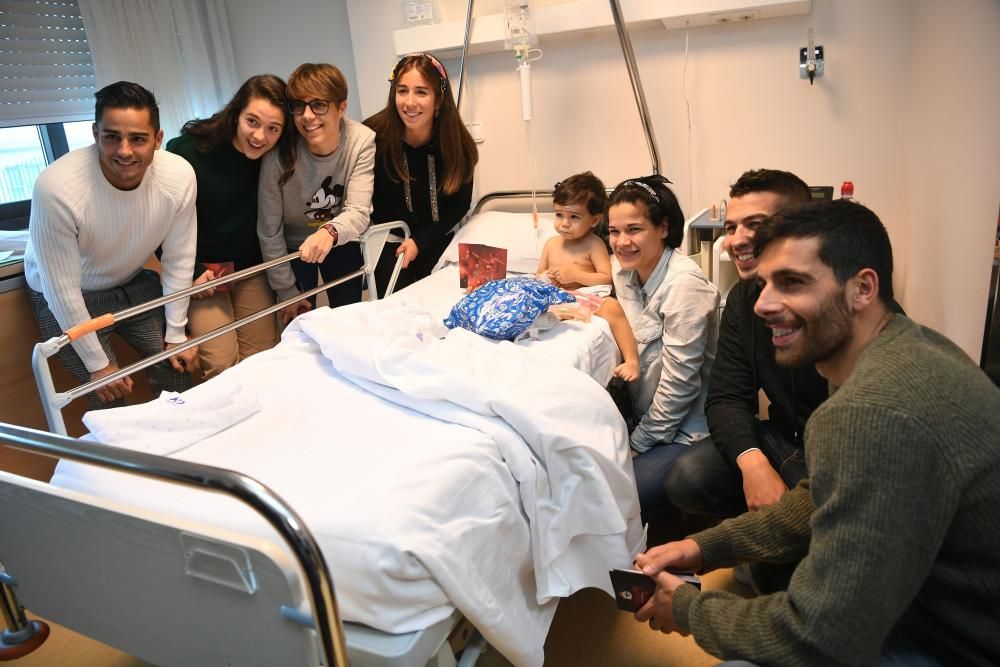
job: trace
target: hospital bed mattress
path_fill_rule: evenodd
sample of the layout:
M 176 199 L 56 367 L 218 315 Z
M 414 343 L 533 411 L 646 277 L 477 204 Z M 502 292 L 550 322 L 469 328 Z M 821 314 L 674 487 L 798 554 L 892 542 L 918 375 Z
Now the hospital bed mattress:
M 523 481 L 511 473 L 511 456 L 487 432 L 434 417 L 365 390 L 334 367 L 321 345 L 293 324 L 276 348 L 255 356 L 183 395 L 193 400 L 202 394 L 253 393 L 262 409 L 210 438 L 168 453 L 175 457 L 244 472 L 272 488 L 298 511 L 319 542 L 333 577 L 343 618 L 394 634 L 419 630 L 449 617 L 457 607 L 514 664 L 541 664 L 543 644 L 558 598 L 586 586 L 608 587 L 607 582 L 594 576 L 607 562 L 582 572 L 560 571 L 539 590 L 537 564 L 539 555 L 525 514 Z M 265 521 L 232 499 L 63 461 L 52 478 L 55 485 L 280 541 Z M 604 386 L 618 357 L 606 323 L 596 319 L 590 323 L 566 322 L 523 346 L 541 364 L 578 368 Z M 455 266 L 448 266 L 388 299 L 387 303 L 420 310 L 437 322 L 461 295 Z M 640 542 L 636 504 L 624 519 L 617 565 L 624 566 Z M 625 438 L 609 438 L 593 447 L 608 450 L 599 457 L 631 472 Z M 583 503 L 561 509 L 561 521 L 583 525 L 593 520 L 590 513 L 608 509 Z M 595 537 L 594 558 L 607 558 L 606 543 Z M 565 411 L 587 409 L 569 397 Z M 299 318 L 306 323 L 325 314 L 318 312 Z M 591 383 L 583 374 L 570 381 Z M 619 505 L 631 507 L 632 499 L 619 500 Z M 587 551 L 586 539 L 576 540 Z

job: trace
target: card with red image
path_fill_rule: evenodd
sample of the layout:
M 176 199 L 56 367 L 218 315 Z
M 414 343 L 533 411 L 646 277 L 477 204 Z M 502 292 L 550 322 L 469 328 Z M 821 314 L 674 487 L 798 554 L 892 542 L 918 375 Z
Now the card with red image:
M 460 286 L 468 293 L 488 282 L 506 278 L 507 266 L 507 249 L 480 244 L 459 243 L 459 264 Z
M 226 262 L 202 262 L 202 265 L 208 270 L 212 271 L 215 278 L 219 278 L 234 273 L 235 269 L 234 262 L 230 261 Z M 224 292 L 230 290 L 231 283 L 227 283 L 217 287 L 214 290 Z
M 641 572 L 630 570 L 615 569 L 610 571 L 610 576 L 615 593 L 615 600 L 619 610 L 634 612 L 639 611 L 652 596 L 655 591 L 655 581 Z
M 638 612 L 655 593 L 656 584 L 655 580 L 641 572 L 636 570 L 614 569 L 609 572 L 613 587 L 615 591 L 615 602 L 621 611 Z M 691 572 L 671 572 L 676 576 L 688 583 L 690 583 L 701 589 L 701 580 L 699 576 Z

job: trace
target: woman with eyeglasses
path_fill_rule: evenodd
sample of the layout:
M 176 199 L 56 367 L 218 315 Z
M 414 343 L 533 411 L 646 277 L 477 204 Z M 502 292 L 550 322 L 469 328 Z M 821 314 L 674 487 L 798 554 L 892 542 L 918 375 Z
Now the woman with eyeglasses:
M 196 204 L 198 224 L 195 285 L 259 264 L 263 258 L 256 232 L 258 208 L 258 184 L 262 158 L 274 148 L 275 162 L 291 166 L 293 133 L 285 95 L 286 82 L 274 75 L 259 75 L 247 80 L 223 109 L 208 119 L 188 121 L 178 136 L 167 143 L 166 149 L 183 157 L 194 167 L 198 188 Z M 274 295 L 263 273 L 193 295 L 188 312 L 188 331 L 196 337 L 274 304 Z M 206 378 L 216 375 L 244 358 L 273 346 L 278 338 L 274 315 L 258 319 L 199 345 L 200 364 Z
M 403 243 L 387 243 L 376 269 L 376 280 L 380 297 L 384 293 L 397 257 L 401 255 L 403 269 L 396 284 L 397 289 L 429 275 L 453 236 L 451 232 L 469 210 L 473 186 L 473 172 L 479 156 L 476 145 L 462 121 L 453 98 L 451 84 L 444 66 L 432 54 L 414 53 L 402 57 L 392 69 L 386 107 L 365 121 L 365 125 L 375 130 L 377 147 L 372 219 L 374 223 L 402 220 L 408 223 L 412 236 Z
M 284 300 L 319 285 L 317 271 L 326 282 L 362 268 L 363 264 L 360 246 L 353 242 L 367 229 L 372 195 L 375 154 L 375 135 L 369 128 L 345 117 L 348 89 L 343 73 L 333 65 L 306 63 L 298 67 L 289 78 L 287 88 L 288 106 L 299 134 L 295 147 L 294 163 L 285 168 L 275 156 L 267 156 L 261 170 L 259 197 L 258 233 L 265 261 L 299 250 L 300 258 L 268 270 L 268 278 L 279 299 Z M 331 308 L 360 301 L 363 281 L 360 277 L 327 289 Z M 283 308 L 280 317 L 286 323 L 315 304 L 315 296 Z

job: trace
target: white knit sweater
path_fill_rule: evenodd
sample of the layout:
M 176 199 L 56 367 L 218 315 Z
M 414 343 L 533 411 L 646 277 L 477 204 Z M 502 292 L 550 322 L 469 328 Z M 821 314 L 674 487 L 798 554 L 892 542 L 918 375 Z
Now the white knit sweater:
M 36 180 L 32 200 L 29 228 L 30 235 L 25 254 L 25 274 L 28 285 L 43 295 L 63 331 L 90 318 L 81 292 L 114 288 L 134 278 L 157 248 L 162 247 L 162 282 L 164 295 L 173 293 L 192 285 L 196 245 L 196 178 L 190 164 L 182 158 L 162 150 L 155 151 L 154 159 L 137 188 L 129 191 L 118 190 L 109 183 L 100 169 L 97 144 L 70 152 L 45 169 Z M 110 363 L 94 333 L 72 343 L 88 370 L 94 373 Z M 166 306 L 166 343 L 184 342 L 188 299 L 181 299 Z

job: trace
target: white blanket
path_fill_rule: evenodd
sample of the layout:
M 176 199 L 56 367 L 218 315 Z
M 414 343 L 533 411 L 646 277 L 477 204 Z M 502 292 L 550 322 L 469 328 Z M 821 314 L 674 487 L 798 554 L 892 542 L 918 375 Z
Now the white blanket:
M 293 323 L 318 344 L 340 373 L 381 397 L 438 419 L 475 428 L 494 439 L 519 486 L 523 507 L 529 521 L 538 603 L 565 596 L 587 586 L 610 590 L 607 573 L 610 564 L 629 564 L 639 541 L 639 511 L 625 425 L 608 393 L 588 376 L 574 368 L 531 354 L 513 343 L 486 339 L 462 329 L 451 330 L 443 340 L 433 337 L 439 331 L 431 319 L 401 303 L 387 301 L 321 310 Z
M 105 444 L 129 448 L 160 455 L 168 455 L 209 437 L 242 421 L 260 409 L 256 395 L 237 386 L 232 392 L 218 392 L 214 388 L 205 389 L 206 385 L 201 385 L 181 394 L 174 392 L 162 392 L 158 398 L 143 404 L 125 407 L 89 411 L 83 417 L 83 422 L 96 439 Z
M 295 507 L 318 540 L 332 573 L 343 618 L 389 632 L 407 632 L 427 627 L 459 609 L 514 665 L 542 665 L 543 644 L 557 604 L 552 595 L 567 595 L 587 585 L 608 589 L 607 567 L 627 567 L 642 538 L 627 446 L 604 391 L 591 379 L 542 350 L 559 344 L 555 338 L 528 350 L 459 333 L 439 342 L 416 337 L 434 318 L 407 318 L 404 311 L 385 311 L 385 304 L 360 304 L 342 315 L 324 308 L 300 317 L 276 348 L 254 356 L 194 390 L 229 394 L 239 389 L 258 395 L 261 411 L 203 441 L 172 454 L 178 458 L 238 470 L 268 485 Z M 166 513 L 280 541 L 267 523 L 236 500 L 62 460 L 52 484 Z M 320 346 L 345 368 L 339 372 Z M 526 434 L 522 441 L 504 419 Z M 388 384 L 402 384 L 411 395 Z M 364 384 L 378 394 L 358 389 Z

